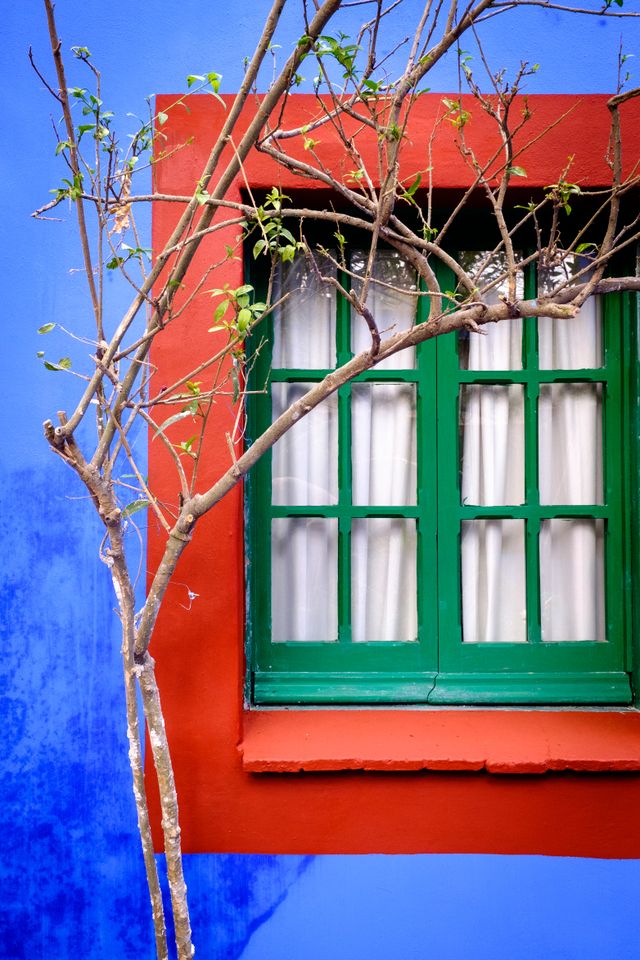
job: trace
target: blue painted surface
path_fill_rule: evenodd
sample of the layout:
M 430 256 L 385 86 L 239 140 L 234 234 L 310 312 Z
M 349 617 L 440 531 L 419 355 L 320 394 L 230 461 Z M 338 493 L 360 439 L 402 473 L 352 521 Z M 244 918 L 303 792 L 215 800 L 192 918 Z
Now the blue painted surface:
M 72 402 L 77 384 L 69 378 L 45 372 L 34 356 L 44 343 L 34 331 L 50 319 L 82 332 L 86 310 L 84 283 L 72 224 L 39 224 L 28 217 L 63 175 L 54 160 L 48 118 L 53 105 L 27 63 L 26 50 L 31 43 L 40 65 L 50 74 L 44 15 L 39 3 L 13 3 L 3 10 L 2 111 L 0 162 L 2 190 L 3 348 L 0 352 L 0 408 L 5 415 L 0 456 L 0 497 L 6 545 L 0 587 L 0 727 L 3 745 L 0 814 L 0 956 L 2 960 L 145 959 L 152 956 L 148 911 L 127 768 L 119 644 L 109 580 L 96 555 L 100 531 L 73 475 L 51 456 L 41 437 L 41 421 Z M 186 858 L 195 930 L 200 956 L 270 960 L 358 957 L 519 958 L 537 957 L 623 960 L 640 956 L 631 932 L 637 927 L 630 891 L 638 888 L 639 863 L 480 857 L 319 858 L 204 856 Z M 105 100 L 119 115 L 142 110 L 145 94 L 182 89 L 188 73 L 215 69 L 224 75 L 222 91 L 233 91 L 240 82 L 243 55 L 250 52 L 265 5 L 240 0 L 205 3 L 200 0 L 143 0 L 134 7 L 87 0 L 82 4 L 58 3 L 59 26 L 65 46 L 87 44 L 105 70 Z M 593 18 L 572 24 L 560 13 L 531 13 L 515 31 L 512 14 L 493 22 L 485 50 L 497 65 L 513 67 L 523 57 L 542 63 L 532 92 L 606 92 L 614 86 L 619 24 Z M 283 57 L 303 28 L 292 2 L 281 40 Z M 79 356 L 84 350 L 55 332 L 45 344 L 52 353 Z M 432 89 L 452 90 L 458 79 L 453 65 L 438 69 Z M 627 51 L 639 49 L 640 25 L 625 29 Z M 361 8 L 350 9 L 342 28 L 351 33 Z M 406 13 L 395 20 L 396 37 L 405 32 Z M 114 312 L 123 299 L 110 289 Z M 233 23 L 233 44 L 224 32 Z

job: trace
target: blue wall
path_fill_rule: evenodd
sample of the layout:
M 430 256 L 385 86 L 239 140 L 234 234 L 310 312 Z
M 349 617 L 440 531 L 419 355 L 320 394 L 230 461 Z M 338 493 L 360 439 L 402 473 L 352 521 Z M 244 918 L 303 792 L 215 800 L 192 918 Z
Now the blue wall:
M 41 436 L 41 421 L 72 402 L 76 384 L 61 374 L 45 372 L 34 355 L 44 344 L 34 331 L 48 320 L 82 331 L 86 312 L 84 282 L 71 222 L 44 225 L 28 218 L 63 175 L 54 160 L 48 116 L 56 110 L 26 60 L 30 44 L 41 67 L 51 76 L 43 8 L 33 3 L 14 3 L 3 10 L 2 110 L 0 176 L 3 189 L 3 349 L 0 353 L 0 394 L 4 416 L 0 489 L 6 544 L 0 595 L 0 621 L 3 638 L 0 683 L 3 760 L 0 811 L 0 958 L 38 960 L 151 958 L 150 924 L 127 768 L 119 644 L 108 577 L 97 559 L 98 527 L 74 477 L 50 454 Z M 596 960 L 640 957 L 631 891 L 640 887 L 640 863 L 512 857 L 245 857 L 203 855 L 186 858 L 199 955 L 247 959 L 437 957 L 441 960 L 545 957 Z M 87 45 L 105 71 L 105 100 L 118 115 L 142 111 L 145 95 L 183 89 L 186 74 L 212 69 L 222 73 L 225 93 L 239 86 L 242 60 L 258 34 L 257 5 L 247 0 L 173 3 L 143 0 L 134 6 L 90 0 L 78 5 L 60 0 L 57 13 L 64 46 Z M 591 18 L 570 23 L 563 14 L 531 12 L 515 31 L 512 14 L 492 22 L 486 49 L 496 66 L 513 66 L 523 57 L 542 63 L 531 92 L 608 92 L 615 84 L 615 56 L 622 23 Z M 281 39 L 283 58 L 302 29 L 298 16 L 288 13 Z M 44 345 L 57 356 L 83 353 L 56 331 Z M 457 75 L 450 64 L 431 80 L 433 89 L 454 89 Z M 637 50 L 640 28 L 625 26 L 625 50 Z M 396 37 L 406 31 L 407 13 L 395 18 Z M 115 309 L 123 301 L 115 289 L 109 291 Z M 352 27 L 362 7 L 347 12 Z M 224 31 L 233 23 L 233 43 Z

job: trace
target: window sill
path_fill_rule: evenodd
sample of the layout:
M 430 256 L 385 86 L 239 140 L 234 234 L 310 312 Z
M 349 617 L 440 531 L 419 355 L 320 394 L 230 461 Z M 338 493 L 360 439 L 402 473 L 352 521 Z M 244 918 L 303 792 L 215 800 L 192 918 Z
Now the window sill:
M 631 709 L 573 710 L 483 710 L 464 708 L 458 709 L 394 710 L 314 710 L 284 709 L 245 712 L 240 749 L 244 771 L 255 773 L 284 773 L 363 770 L 376 771 L 487 771 L 492 773 L 535 774 L 550 771 L 619 772 L 640 770 L 640 712 Z

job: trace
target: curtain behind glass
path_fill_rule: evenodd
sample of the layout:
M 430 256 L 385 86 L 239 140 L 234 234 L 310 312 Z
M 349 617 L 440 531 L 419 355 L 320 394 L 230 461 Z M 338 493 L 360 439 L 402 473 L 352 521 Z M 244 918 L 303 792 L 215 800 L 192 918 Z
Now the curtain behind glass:
M 494 518 L 463 523 L 462 556 L 463 638 L 466 642 L 526 641 L 524 523 Z M 604 525 L 587 518 L 569 521 L 557 520 L 543 522 L 540 537 L 542 641 L 604 640 Z M 584 383 L 541 384 L 539 403 L 539 486 L 542 504 L 597 504 L 602 502 L 601 385 Z M 461 392 L 462 460 L 461 490 L 463 503 L 483 505 L 516 505 L 523 502 L 524 436 L 522 413 L 523 390 L 520 386 L 468 385 Z M 584 369 L 602 364 L 599 306 L 593 297 L 573 320 L 538 320 L 540 369 Z M 508 322 L 492 326 L 488 337 L 471 334 L 468 346 L 462 349 L 463 366 L 479 371 L 520 368 L 521 329 Z

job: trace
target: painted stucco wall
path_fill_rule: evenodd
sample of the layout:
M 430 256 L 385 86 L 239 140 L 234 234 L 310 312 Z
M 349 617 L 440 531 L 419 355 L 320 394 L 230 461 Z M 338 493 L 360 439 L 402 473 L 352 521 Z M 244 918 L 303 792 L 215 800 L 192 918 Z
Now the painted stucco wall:
M 70 216 L 64 224 L 38 224 L 28 216 L 58 182 L 48 118 L 54 107 L 26 60 L 30 44 L 41 68 L 50 70 L 43 9 L 34 3 L 12 4 L 4 11 L 0 175 L 2 185 L 3 343 L 0 383 L 4 421 L 0 482 L 5 551 L 0 580 L 2 775 L 0 813 L 0 958 L 151 958 L 149 918 L 127 769 L 119 645 L 108 576 L 96 557 L 100 532 L 74 478 L 48 451 L 41 437 L 41 421 L 71 404 L 76 385 L 61 374 L 46 372 L 34 356 L 43 345 L 35 330 L 47 321 L 82 330 L 86 304 L 80 260 Z M 206 855 L 186 858 L 199 955 L 264 960 L 323 956 L 342 957 L 535 958 L 640 958 L 633 892 L 640 883 L 640 861 L 484 856 L 316 857 Z M 90 0 L 80 5 L 60 0 L 57 11 L 63 43 L 87 45 L 105 71 L 105 99 L 118 115 L 141 111 L 145 95 L 182 88 L 187 73 L 215 70 L 223 74 L 223 91 L 232 92 L 240 82 L 243 54 L 250 53 L 264 8 L 249 2 L 140 2 L 135 8 Z M 614 86 L 620 25 L 591 18 L 571 27 L 559 13 L 534 14 L 515 40 L 507 18 L 497 22 L 487 51 L 499 66 L 528 58 L 541 63 L 534 92 L 608 92 Z M 79 357 L 84 348 L 53 333 L 46 348 Z M 282 40 L 283 54 L 302 28 L 292 15 Z M 433 81 L 441 91 L 455 87 L 456 77 L 444 68 Z M 640 28 L 625 29 L 627 52 L 639 50 Z

